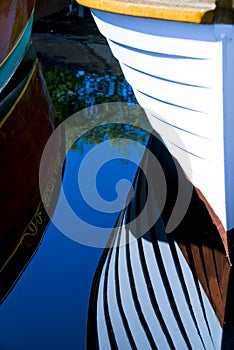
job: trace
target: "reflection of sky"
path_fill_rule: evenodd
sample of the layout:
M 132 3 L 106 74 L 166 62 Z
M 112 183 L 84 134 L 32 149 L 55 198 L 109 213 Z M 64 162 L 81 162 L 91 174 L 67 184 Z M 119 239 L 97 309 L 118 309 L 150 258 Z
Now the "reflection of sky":
M 144 145 L 130 140 L 118 139 L 117 144 L 112 144 L 112 140 L 104 140 L 98 144 L 90 144 L 92 145 L 83 144 L 83 149 L 78 152 L 69 151 L 67 155 L 67 161 L 69 165 L 64 174 L 64 192 L 68 193 L 69 203 L 74 211 L 84 220 L 95 226 L 113 227 L 119 212 L 123 207 L 132 182 L 137 167 L 142 157 L 144 150 Z M 136 136 L 139 131 L 135 128 Z M 126 182 L 120 182 L 125 178 Z M 94 128 L 93 133 L 96 133 Z
M 62 119 L 66 119 L 70 115 L 86 107 L 106 102 L 120 101 L 130 103 L 137 103 L 131 87 L 127 82 L 122 75 L 118 76 L 107 74 L 101 76 L 95 72 L 90 73 L 82 70 L 75 71 L 71 71 L 59 68 L 58 66 L 50 67 L 44 66 L 43 71 L 47 82 L 47 86 L 58 114 Z
M 44 350 L 85 349 L 85 332 L 88 301 L 92 280 L 102 249 L 88 247 L 75 242 L 62 235 L 54 226 L 50 224 L 40 247 L 37 253 L 23 274 L 15 287 L 1 306 L 0 311 L 0 326 L 1 330 L 0 349 L 5 350 Z M 64 181 L 64 190 L 74 211 L 80 214 L 84 219 L 91 220 L 94 225 L 104 223 L 108 226 L 113 226 L 118 213 L 104 214 L 92 209 L 85 204 L 80 195 L 77 184 L 77 170 L 81 161 L 86 153 L 91 150 L 94 146 L 84 145 L 83 153 L 77 150 L 68 152 Z M 132 180 L 137 167 L 132 162 L 118 159 L 106 163 L 97 174 L 97 185 L 100 195 L 107 200 L 112 200 L 116 198 L 115 185 L 118 180 L 124 178 Z M 109 148 L 110 156 L 114 158 L 118 155 L 115 149 Z M 130 147 L 128 151 L 130 157 L 132 152 L 137 152 Z M 87 185 L 91 175 L 87 173 Z M 139 152 L 139 162 L 142 154 Z
M 92 164 L 88 164 L 85 170 L 87 176 L 87 180 L 85 184 L 85 189 L 82 185 L 82 189 L 86 194 L 86 201 L 80 192 L 78 181 L 78 169 L 82 158 L 78 152 L 69 152 L 67 157 L 69 164 L 69 170 L 65 172 L 65 193 L 68 193 L 69 203 L 75 212 L 84 220 L 95 226 L 113 227 L 118 212 L 110 213 L 105 212 L 105 207 L 100 210 L 94 209 L 99 207 L 97 202 L 93 208 L 92 203 L 88 204 L 89 196 L 92 196 L 92 192 L 96 190 L 96 195 L 98 196 L 106 202 L 115 200 L 118 195 L 116 192 L 116 185 L 119 180 L 124 178 L 129 179 L 129 183 L 125 187 L 125 196 L 128 193 L 134 172 L 136 166 L 132 163 L 119 158 L 109 162 L 102 166 L 97 174 L 93 173 Z M 90 188 L 91 177 L 95 176 L 96 180 L 96 189 Z M 123 209 L 125 197 L 123 192 L 122 199 L 123 197 L 122 206 Z M 89 199 L 93 201 L 93 197 Z M 72 187 L 73 191 L 70 191 Z
M 85 350 L 85 343 L 86 321 L 89 295 L 92 281 L 102 249 L 89 247 L 70 240 L 64 235 L 51 223 L 36 254 L 9 295 L 0 307 L 0 350 L 74 350 Z M 111 101 L 136 102 L 131 88 L 122 76 L 109 75 L 101 76 L 95 73 L 88 73 L 81 68 L 71 71 L 58 68 L 56 65 L 44 67 L 44 75 L 46 79 L 47 85 L 58 115 L 65 119 L 70 115 L 90 105 Z M 94 224 L 113 226 L 118 213 L 108 214 L 102 214 L 86 205 L 79 194 L 79 189 L 77 185 L 77 169 L 83 157 L 94 146 L 86 144 L 82 139 L 76 151 L 69 151 L 67 159 L 64 180 L 64 189 L 73 210 L 85 219 L 91 219 Z M 97 185 L 100 195 L 107 200 L 114 200 L 116 195 L 115 185 L 118 180 L 124 178 L 132 180 L 137 167 L 131 162 L 117 159 L 103 166 L 97 176 Z

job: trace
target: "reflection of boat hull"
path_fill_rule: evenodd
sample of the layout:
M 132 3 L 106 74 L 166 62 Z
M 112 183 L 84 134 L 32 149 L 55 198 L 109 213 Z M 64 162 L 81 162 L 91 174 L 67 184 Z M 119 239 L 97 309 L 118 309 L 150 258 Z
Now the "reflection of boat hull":
M 141 106 L 145 109 L 150 121 L 157 132 L 159 132 L 171 153 L 176 157 L 189 179 L 205 199 L 215 222 L 221 234 L 227 250 L 226 232 L 234 228 L 234 188 L 232 184 L 234 176 L 233 143 L 232 131 L 234 127 L 232 115 L 233 108 L 234 74 L 234 33 L 232 24 L 211 24 L 207 25 L 172 21 L 165 21 L 149 18 L 143 18 L 93 10 L 93 16 L 102 34 L 107 38 L 113 53 L 119 61 L 125 77 L 132 86 L 137 99 Z M 90 1 L 80 1 L 86 4 Z
M 190 206 L 181 225 L 169 235 L 165 233 L 165 224 L 170 216 L 172 208 L 177 196 L 177 171 L 174 161 L 162 143 L 157 139 L 150 138 L 149 148 L 156 156 L 165 172 L 166 179 L 168 184 L 168 197 L 161 217 L 151 229 L 142 237 L 133 239 L 139 235 L 140 229 L 151 216 L 158 216 L 158 205 L 157 201 L 159 188 L 151 186 L 149 195 L 153 202 L 146 216 L 142 217 L 136 225 L 135 220 L 147 200 L 146 195 L 147 180 L 152 174 L 152 165 L 147 155 L 144 156 L 141 166 L 146 176 L 139 169 L 135 179 L 132 202 L 129 207 L 121 213 L 115 229 L 108 245 L 101 259 L 94 278 L 90 301 L 87 336 L 87 349 L 214 349 L 229 349 L 233 341 L 234 335 L 233 331 L 234 321 L 232 310 L 232 299 L 233 282 L 232 269 L 227 261 L 222 242 L 217 231 L 212 223 L 203 203 L 194 191 Z M 197 222 L 198 215 L 201 221 Z
M 0 92 L 7 83 L 11 78 L 24 56 L 27 47 L 30 41 L 33 18 L 34 0 L 18 0 L 14 1 L 1 1 L 0 8 L 1 34 L 0 32 Z
M 14 95 L 14 89 L 10 88 L 9 95 L 5 96 L 3 102 L 5 114 L 0 120 L 1 132 L 0 136 L 1 148 L 0 162 L 2 171 L 1 175 L 0 194 L 2 211 L 1 215 L 0 232 L 0 300 L 4 297 L 27 263 L 38 245 L 49 220 L 42 204 L 39 189 L 39 169 L 41 156 L 47 140 L 55 128 L 55 115 L 37 59 L 32 59 L 24 63 L 23 67 L 19 67 L 6 89 L 23 73 L 23 77 L 15 87 L 16 92 Z M 48 167 L 45 171 L 44 182 L 49 182 L 51 174 L 60 166 L 61 148 L 62 150 L 61 140 L 58 140 L 48 157 Z M 53 196 L 59 195 L 54 185 Z M 19 91 L 16 89 L 20 86 Z

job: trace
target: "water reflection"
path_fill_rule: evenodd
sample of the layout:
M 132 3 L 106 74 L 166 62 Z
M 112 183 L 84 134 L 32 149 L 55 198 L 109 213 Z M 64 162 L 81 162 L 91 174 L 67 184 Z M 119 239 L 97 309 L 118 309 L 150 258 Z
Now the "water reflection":
M 131 244 L 107 250 L 89 247 L 70 240 L 51 223 L 48 228 L 39 250 L 0 308 L 0 325 L 1 329 L 0 348 L 4 350 L 85 349 L 87 317 L 87 312 L 89 307 L 87 339 L 89 349 L 130 349 L 203 348 L 207 349 L 231 347 L 233 319 L 232 309 L 232 271 L 226 259 L 222 244 L 205 208 L 194 192 L 191 205 L 186 216 L 178 228 L 169 235 L 165 234 L 165 227 L 177 197 L 177 177 L 173 161 L 158 140 L 151 138 L 147 147 L 157 156 L 165 171 L 169 194 L 162 215 L 153 228 L 144 236 Z M 129 223 L 142 209 L 146 200 L 147 187 L 146 178 L 134 163 L 115 157 L 116 146 L 120 150 L 119 154 L 123 156 L 137 150 L 129 149 L 126 139 L 132 139 L 144 145 L 148 142 L 148 135 L 140 129 L 121 123 L 117 125 L 113 123 L 114 116 L 108 112 L 99 115 L 93 107 L 93 127 L 91 131 L 83 133 L 90 124 L 90 114 L 83 117 L 67 136 L 67 153 L 63 184 L 65 194 L 74 212 L 94 225 L 112 227 L 117 223 L 122 229 L 113 231 L 110 227 L 109 234 L 113 242 L 128 241 L 131 236 L 139 236 L 140 226 L 131 225 L 126 233 L 123 229 L 123 223 Z M 73 71 L 54 67 L 44 66 L 43 70 L 55 105 L 61 119 L 65 119 L 78 110 L 98 103 L 114 101 L 135 102 L 132 90 L 123 78 L 111 74 L 105 75 L 88 72 L 81 67 Z M 109 151 L 112 158 L 118 158 L 104 165 L 97 176 L 97 186 L 101 196 L 110 201 L 116 197 L 115 184 L 119 179 L 126 178 L 134 184 L 133 199 L 129 206 L 119 215 L 119 211 L 109 214 L 100 214 L 84 202 L 77 183 L 77 172 L 82 161 L 90 151 L 107 140 L 111 140 Z M 157 194 L 155 190 L 150 193 L 153 205 L 148 212 L 148 216 L 155 216 L 158 212 Z M 146 165 L 147 178 L 154 176 L 146 156 L 143 161 Z M 66 221 L 62 208 L 58 203 L 57 212 L 62 221 Z M 87 234 L 77 225 L 77 232 L 83 235 Z M 141 116 L 133 115 L 132 124 Z M 87 182 L 92 171 L 90 163 L 90 170 L 87 174 Z M 83 135 L 73 142 L 77 134 Z M 91 298 L 88 297 L 93 283 Z M 95 128 L 95 119 L 100 125 Z M 224 337 L 222 340 L 222 332 L 225 327 Z M 141 152 L 137 161 L 141 162 Z M 128 192 L 126 188 L 124 202 Z M 105 123 L 108 117 L 109 123 Z
M 3 332 L 1 338 L 0 346 L 4 349 L 8 347 L 12 349 L 40 349 L 45 348 L 68 349 L 84 349 L 89 295 L 93 278 L 98 261 L 102 253 L 102 249 L 87 247 L 70 240 L 60 233 L 51 223 L 38 252 L 10 294 L 1 307 L 0 325 Z M 114 130 L 116 126 L 117 125 L 101 126 L 101 138 L 99 128 L 94 129 L 80 140 L 78 140 L 67 155 L 64 176 L 63 187 L 70 204 L 75 211 L 85 219 L 91 219 L 95 225 L 102 225 L 103 221 L 111 227 L 113 227 L 119 213 L 102 216 L 96 211 L 90 209 L 84 202 L 77 186 L 77 170 L 81 161 L 91 149 L 97 145 L 97 140 L 100 144 L 109 134 L 118 135 L 118 130 Z M 110 200 L 115 192 L 115 182 L 120 178 L 127 178 L 132 182 L 137 168 L 136 164 L 118 159 L 106 165 L 98 176 L 98 189 L 103 197 Z M 130 134 L 144 143 L 147 137 L 143 135 L 142 130 L 132 129 Z M 123 136 L 124 129 L 120 126 L 119 134 Z M 64 216 L 61 207 L 62 220 L 67 220 Z M 109 152 L 114 156 L 111 146 Z M 14 337 L 10 336 L 14 328 Z M 80 232 L 86 236 L 88 232 Z M 139 152 L 139 162 L 142 157 Z M 78 233 L 81 228 L 77 227 Z M 90 136 L 93 138 L 91 143 Z M 122 147 L 126 146 L 125 142 Z
M 3 300 L 37 249 L 49 219 L 42 204 L 39 189 L 38 174 L 41 155 L 47 139 L 52 133 L 56 125 L 55 110 L 51 108 L 50 101 L 43 76 L 33 47 L 29 45 L 19 65 L 3 90 L 0 95 L 0 111 L 1 173 L 0 196 L 1 209 L 0 234 L 0 301 Z M 54 160 L 48 159 L 42 177 L 44 184 L 48 183 L 48 175 L 55 165 Z M 56 155 L 63 150 L 59 134 L 53 144 L 53 149 L 47 154 L 50 159 L 51 154 Z M 56 185 L 51 195 L 56 203 L 59 190 Z
M 104 227 L 113 228 L 115 221 L 110 214 L 115 212 L 115 219 L 119 211 L 123 208 L 127 195 L 129 191 L 129 187 L 133 180 L 133 176 L 144 152 L 144 145 L 147 141 L 147 133 L 143 128 L 146 123 L 146 118 L 142 109 L 138 106 L 121 103 L 111 103 L 94 106 L 76 113 L 61 124 L 61 128 L 64 128 L 66 136 L 68 152 L 67 159 L 73 157 L 73 172 L 75 177 L 73 182 L 69 182 L 78 199 L 80 194 L 83 200 L 75 211 L 67 199 L 65 191 L 61 192 L 60 200 L 57 206 L 54 218 L 54 223 L 56 221 L 57 227 L 73 239 L 84 244 L 88 244 L 94 246 L 105 246 L 111 231 L 105 232 Z M 89 216 L 88 225 L 84 224 L 84 218 L 82 210 L 84 206 L 87 219 Z M 75 151 L 75 147 L 70 147 L 74 144 L 78 146 L 79 153 Z M 126 176 L 121 170 L 123 164 L 125 166 Z M 129 169 L 132 169 L 132 176 L 128 176 Z M 102 198 L 103 193 L 107 193 L 107 198 Z M 83 237 L 78 238 L 80 230 Z M 99 218 L 95 225 L 94 219 Z M 99 182 L 104 190 L 99 188 Z M 79 134 L 81 139 L 76 141 Z M 112 124 L 108 123 L 112 120 Z M 56 136 L 57 129 L 54 135 Z M 109 189 L 113 187 L 112 191 Z
M 101 103 L 119 101 L 131 103 L 137 103 L 131 87 L 126 81 L 122 75 L 118 76 L 111 74 L 100 75 L 96 73 L 82 70 L 74 71 L 63 69 L 57 66 L 53 67 L 48 66 L 44 66 L 43 72 L 47 82 L 48 88 L 57 112 L 61 120 L 65 119 L 76 112 L 87 107 Z
M 134 181 L 133 199 L 127 209 L 123 210 L 118 219 L 118 229 L 114 229 L 109 243 L 112 249 L 106 249 L 99 263 L 93 283 L 89 309 L 87 340 L 87 349 L 221 349 L 231 349 L 234 337 L 233 331 L 234 319 L 230 311 L 232 307 L 233 276 L 232 269 L 228 262 L 220 236 L 205 207 L 194 190 L 189 208 L 181 224 L 171 233 L 167 234 L 165 228 L 176 202 L 178 187 L 178 173 L 176 163 L 157 137 L 151 136 L 148 147 L 157 157 L 164 170 L 167 182 L 167 199 L 159 220 L 148 231 L 144 236 L 134 240 L 133 236 L 138 237 L 146 222 L 158 215 L 160 195 L 160 190 L 155 181 L 148 195 L 151 199 L 151 205 L 147 214 L 136 223 L 136 219 L 148 200 L 146 194 L 150 179 L 158 174 L 152 171 L 152 166 L 147 153 L 142 159 L 144 174 L 139 168 Z M 184 182 L 191 186 L 184 176 Z
M 2 304 L 0 311 L 0 324 L 1 328 L 0 349 L 49 349 L 53 348 L 60 349 L 84 349 L 88 303 L 92 280 L 102 249 L 86 247 L 68 239 L 57 230 L 51 222 L 48 228 L 39 249 L 11 292 Z M 117 220 L 118 212 L 104 218 L 94 211 L 90 212 L 90 208 L 84 203 L 77 187 L 77 167 L 88 152 L 97 145 L 108 139 L 112 140 L 114 146 L 109 148 L 111 153 L 114 148 L 120 148 L 120 153 L 124 155 L 128 151 L 124 137 L 132 138 L 144 145 L 147 141 L 147 136 L 142 130 L 126 125 L 113 125 L 110 117 L 110 122 L 82 135 L 75 143 L 70 143 L 69 139 L 74 139 L 74 134 L 68 135 L 67 140 L 70 150 L 67 154 L 63 185 L 70 204 L 85 219 L 91 217 L 95 225 L 106 222 L 111 228 Z M 102 196 L 108 200 L 113 199 L 115 182 L 120 178 L 127 178 L 132 183 L 138 165 L 125 160 L 117 159 L 105 166 L 101 171 L 97 179 L 99 190 Z M 118 78 L 109 76 L 97 79 L 103 86 L 103 96 L 100 95 L 100 85 L 98 86 L 100 101 L 103 101 L 105 94 L 109 94 L 108 98 L 119 99 L 130 101 L 131 94 L 125 82 L 116 83 Z M 97 91 L 92 88 L 93 76 L 88 74 L 81 74 L 84 84 L 84 93 L 79 100 L 85 105 L 85 94 L 89 87 L 93 96 Z M 58 97 L 60 111 L 68 110 L 68 100 Z M 79 120 L 79 127 L 81 131 L 86 129 L 86 123 L 91 121 L 83 119 Z M 92 117 L 102 123 L 107 116 L 95 114 L 95 109 Z M 122 138 L 124 142 L 119 142 L 116 138 Z M 48 105 L 49 109 L 53 111 L 53 107 Z M 52 83 L 55 76 L 51 75 Z M 139 152 L 139 162 L 142 156 Z M 50 86 L 50 80 L 46 81 Z M 78 132 L 74 128 L 73 133 Z

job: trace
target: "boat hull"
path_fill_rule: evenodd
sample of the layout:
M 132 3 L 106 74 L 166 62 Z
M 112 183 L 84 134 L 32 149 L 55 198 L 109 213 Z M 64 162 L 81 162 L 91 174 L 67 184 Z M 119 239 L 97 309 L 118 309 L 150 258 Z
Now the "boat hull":
M 0 93 L 11 78 L 23 58 L 31 37 L 31 33 L 34 14 L 34 0 L 14 0 L 12 1 L 2 1 L 0 5 L 0 21 L 1 25 L 0 42 Z
M 48 139 L 56 127 L 56 115 L 50 99 L 38 60 L 29 54 L 29 58 L 18 69 L 14 75 L 14 79 L 8 83 L 5 89 L 11 91 L 0 95 L 5 97 L 1 102 L 0 139 L 1 146 L 0 153 L 1 178 L 0 191 L 1 212 L 0 231 L 0 302 L 4 299 L 35 252 L 41 240 L 49 219 L 42 203 L 39 187 L 39 170 L 41 157 Z M 42 169 L 42 180 L 49 188 L 51 176 L 55 177 L 61 162 L 63 144 L 62 136 L 56 139 L 47 156 L 46 169 Z M 49 192 L 53 198 L 51 202 L 56 203 L 60 186 L 56 184 Z M 13 90 L 11 84 L 15 85 Z
M 100 31 L 107 39 L 113 53 L 119 61 L 123 72 L 127 80 L 133 88 L 136 97 L 139 103 L 144 109 L 153 127 L 160 135 L 171 153 L 179 162 L 187 177 L 198 190 L 201 196 L 212 210 L 214 220 L 220 228 L 220 231 L 227 251 L 227 242 L 226 233 L 234 228 L 234 187 L 232 183 L 234 176 L 234 159 L 232 153 L 234 147 L 232 133 L 234 126 L 233 110 L 234 106 L 233 98 L 234 82 L 232 78 L 234 74 L 234 29 L 233 25 L 214 24 L 208 25 L 168 21 L 119 15 L 95 10 L 91 10 Z

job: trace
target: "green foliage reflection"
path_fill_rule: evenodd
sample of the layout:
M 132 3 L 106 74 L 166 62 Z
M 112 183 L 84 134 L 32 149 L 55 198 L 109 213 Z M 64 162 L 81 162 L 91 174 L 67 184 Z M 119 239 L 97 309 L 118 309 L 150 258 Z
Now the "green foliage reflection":
M 108 75 L 100 76 L 94 73 L 89 73 L 81 71 L 76 72 L 63 70 L 56 66 L 52 67 L 43 67 L 43 73 L 46 80 L 48 89 L 58 115 L 61 121 L 65 120 L 69 116 L 80 110 L 93 105 L 108 102 L 121 102 L 136 103 L 136 99 L 130 86 L 126 81 L 123 76 Z
M 92 107 L 79 118 L 76 125 L 73 124 L 66 136 L 67 149 L 73 150 L 77 150 L 82 154 L 85 144 L 90 145 L 98 144 L 105 140 L 111 140 L 112 145 L 119 146 L 125 155 L 128 147 L 128 140 L 134 140 L 146 145 L 149 136 L 145 130 L 134 127 L 135 124 L 141 125 L 148 130 L 150 129 L 149 123 L 145 115 L 141 109 L 133 109 L 134 111 L 130 117 L 129 125 L 123 123 L 122 116 L 129 115 L 129 110 L 125 110 L 126 106 L 122 103 L 120 108 L 112 104 L 109 110 L 110 102 L 125 102 L 133 105 L 137 103 L 131 87 L 126 81 L 123 76 L 108 75 L 100 76 L 94 73 L 89 73 L 81 70 L 77 72 L 63 70 L 56 66 L 43 67 L 43 71 L 47 84 L 48 89 L 57 113 L 61 121 L 66 119 L 75 113 L 88 107 Z M 107 103 L 101 115 L 95 105 Z M 76 138 L 76 135 L 82 135 L 75 143 L 71 142 Z M 92 124 L 96 125 L 97 119 L 99 127 L 92 127 Z M 119 123 L 112 124 L 117 119 Z M 87 128 L 91 131 L 86 132 Z

